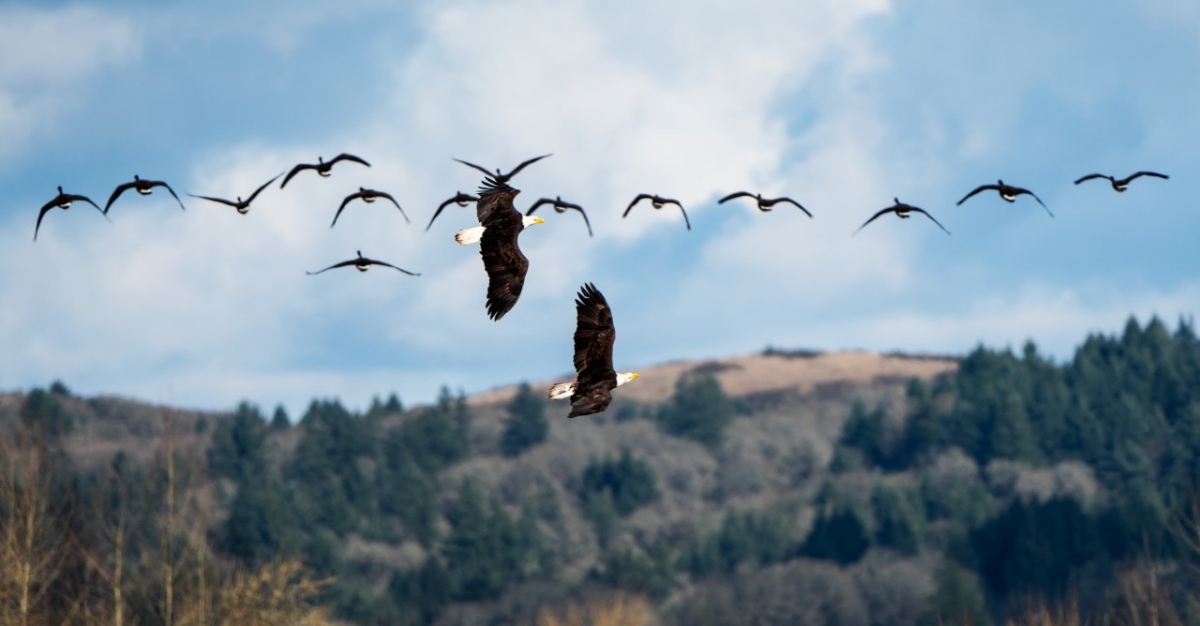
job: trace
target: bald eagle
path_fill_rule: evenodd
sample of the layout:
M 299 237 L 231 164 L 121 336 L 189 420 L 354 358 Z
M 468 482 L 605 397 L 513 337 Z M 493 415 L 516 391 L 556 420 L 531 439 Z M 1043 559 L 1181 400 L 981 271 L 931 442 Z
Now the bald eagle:
M 570 398 L 572 408 L 568 417 L 573 417 L 603 412 L 612 401 L 611 390 L 640 377 L 636 372 L 616 373 L 613 367 L 613 348 L 615 341 L 615 330 L 611 310 L 603 295 L 589 282 L 581 288 L 576 300 L 577 326 L 574 336 L 574 366 L 577 372 L 576 382 L 555 384 L 549 390 L 547 396 L 552 399 Z
M 489 317 L 498 321 L 514 306 L 522 291 L 529 262 L 518 247 L 518 236 L 527 226 L 545 223 L 541 217 L 524 216 L 514 207 L 513 200 L 520 191 L 494 178 L 487 178 L 480 189 L 476 209 L 481 226 L 459 231 L 454 238 L 462 245 L 479 242 L 482 259 L 489 278 L 486 306 Z

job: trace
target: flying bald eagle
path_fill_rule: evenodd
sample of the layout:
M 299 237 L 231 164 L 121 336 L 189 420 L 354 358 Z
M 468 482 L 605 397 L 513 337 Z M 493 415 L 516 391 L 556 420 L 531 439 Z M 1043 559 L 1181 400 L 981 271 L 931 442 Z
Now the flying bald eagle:
M 487 178 L 481 188 L 476 206 L 477 216 L 482 226 L 460 230 L 454 237 L 462 245 L 480 242 L 482 259 L 489 278 L 486 306 L 490 318 L 498 321 L 514 306 L 521 293 L 529 264 L 518 245 L 518 236 L 528 226 L 545 223 L 543 218 L 534 216 L 524 216 L 514 207 L 513 199 L 521 191 L 493 178 Z
M 574 336 L 574 366 L 577 372 L 576 382 L 554 384 L 546 394 L 552 399 L 570 399 L 572 407 L 568 417 L 573 417 L 603 412 L 612 401 L 611 390 L 640 377 L 637 372 L 616 373 L 613 367 L 613 349 L 616 334 L 611 310 L 603 295 L 591 283 L 587 283 L 580 290 L 576 300 L 577 326 Z

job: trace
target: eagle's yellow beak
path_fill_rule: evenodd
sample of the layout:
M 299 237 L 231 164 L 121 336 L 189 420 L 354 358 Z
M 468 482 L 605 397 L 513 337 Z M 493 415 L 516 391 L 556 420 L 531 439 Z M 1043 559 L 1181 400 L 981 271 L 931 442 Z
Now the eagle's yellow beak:
M 535 217 L 534 222 L 534 223 L 539 224 L 544 224 L 545 222 L 544 218 L 540 217 Z
M 631 373 L 631 377 L 630 381 L 635 380 L 641 376 L 638 373 L 634 372 L 635 373 Z

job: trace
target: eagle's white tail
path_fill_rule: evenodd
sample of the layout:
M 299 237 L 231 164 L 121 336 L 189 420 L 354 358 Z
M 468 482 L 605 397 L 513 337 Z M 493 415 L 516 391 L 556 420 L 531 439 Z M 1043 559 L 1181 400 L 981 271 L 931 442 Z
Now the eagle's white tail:
M 468 245 L 477 243 L 481 240 L 485 227 L 480 226 L 476 227 L 463 229 L 457 232 L 454 239 L 461 245 Z
M 572 382 L 573 383 L 561 383 L 553 385 L 549 390 L 547 395 L 551 399 L 565 399 L 569 398 L 575 393 L 576 383 Z

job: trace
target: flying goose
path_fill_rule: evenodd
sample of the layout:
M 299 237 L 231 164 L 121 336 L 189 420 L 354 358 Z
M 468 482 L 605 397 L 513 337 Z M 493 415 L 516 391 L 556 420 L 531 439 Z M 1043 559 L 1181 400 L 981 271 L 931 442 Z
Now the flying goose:
M 898 218 L 905 219 L 909 218 L 911 213 L 915 212 L 923 214 L 931 220 L 948 235 L 951 234 L 938 221 L 925 211 L 920 208 L 900 202 L 898 198 L 894 198 L 894 205 L 879 211 L 870 218 L 851 235 L 855 235 L 867 225 L 879 217 L 887 213 L 895 213 Z
M 58 195 L 41 207 L 35 225 L 35 232 L 33 240 L 36 241 L 41 222 L 45 214 L 51 209 L 56 207 L 65 210 L 69 209 L 73 203 L 78 201 L 87 203 L 95 207 L 103 215 L 108 219 L 103 210 L 88 197 L 81 195 L 64 193 L 62 187 L 57 187 Z
M 237 196 L 236 202 L 221 198 L 200 195 L 188 194 L 189 196 L 233 207 L 239 214 L 244 215 L 248 213 L 250 203 L 266 188 L 282 175 L 282 173 L 269 180 L 258 188 L 247 198 L 244 201 L 241 196 Z
M 654 209 L 660 209 L 666 204 L 674 204 L 679 207 L 684 217 L 687 228 L 690 232 L 690 222 L 684 208 L 677 200 L 673 199 L 663 198 L 657 195 L 641 193 L 637 195 L 624 212 L 621 218 L 625 218 L 636 204 L 642 200 L 646 199 L 650 200 Z
M 532 215 L 536 209 L 545 204 L 551 204 L 557 214 L 565 213 L 567 209 L 572 209 L 578 211 L 582 216 L 585 221 L 590 237 L 594 236 L 587 216 L 582 207 L 579 205 L 562 201 L 561 196 L 554 199 L 542 198 L 537 201 L 526 211 L 525 215 L 528 216 Z
M 137 193 L 144 196 L 150 195 L 154 187 L 163 187 L 176 199 L 182 209 L 184 209 L 184 205 L 177 195 L 167 183 L 160 181 L 145 180 L 141 179 L 135 174 L 133 181 L 119 185 L 114 191 L 102 212 L 106 214 L 114 202 L 126 191 L 133 188 Z
M 493 180 L 499 185 L 505 185 L 517 174 L 528 165 L 550 156 L 552 154 L 545 154 L 525 161 L 508 173 L 504 174 L 497 168 L 494 173 L 480 166 L 457 158 L 453 159 L 458 162 L 483 172 L 488 178 Z
M 365 203 L 371 204 L 378 198 L 383 198 L 389 201 L 397 207 L 400 211 L 407 223 L 411 223 L 409 219 L 401 207 L 391 195 L 385 192 L 360 187 L 358 192 L 346 196 L 340 206 L 331 224 L 331 228 L 335 225 L 338 218 L 347 204 L 356 199 L 360 199 Z
M 370 167 L 369 163 L 363 159 L 354 155 L 343 153 L 326 162 L 319 156 L 317 164 L 302 163 L 295 166 L 289 172 L 281 184 L 281 190 L 297 174 L 302 171 L 309 169 L 315 170 L 318 175 L 322 177 L 329 177 L 334 164 L 344 160 L 359 163 L 365 166 Z
M 771 211 L 774 205 L 778 203 L 789 203 L 797 207 L 811 218 L 813 217 L 810 212 L 797 202 L 789 197 L 782 197 L 771 199 L 765 199 L 759 194 L 755 194 L 745 191 L 740 191 L 728 195 L 719 200 L 718 204 L 722 204 L 730 200 L 741 197 L 746 197 L 755 199 L 759 210 L 765 212 Z
M 1016 197 L 1020 195 L 1029 195 L 1034 199 L 1053 217 L 1053 214 L 1037 195 L 1027 189 L 1005 184 L 1002 180 L 998 180 L 997 184 L 993 184 L 981 185 L 969 193 L 957 202 L 956 206 L 960 206 L 967 200 L 973 196 L 984 191 L 993 190 L 997 191 L 1001 198 L 1010 203 L 1014 202 Z
M 1140 171 L 1122 179 L 1116 179 L 1109 175 L 1095 173 L 1084 176 L 1075 181 L 1076 185 L 1089 180 L 1100 178 L 1109 180 L 1113 189 L 1118 192 L 1124 192 L 1132 181 L 1137 178 L 1144 176 L 1149 176 L 1164 179 L 1170 178 L 1166 175 L 1150 171 Z
M 411 276 L 420 276 L 420 274 L 411 272 L 395 266 L 388 263 L 364 257 L 360 251 L 356 251 L 357 258 L 337 263 L 316 272 L 305 272 L 310 275 L 316 275 L 332 269 L 349 266 L 353 266 L 361 272 L 366 272 L 371 265 L 375 265 L 392 268 Z

